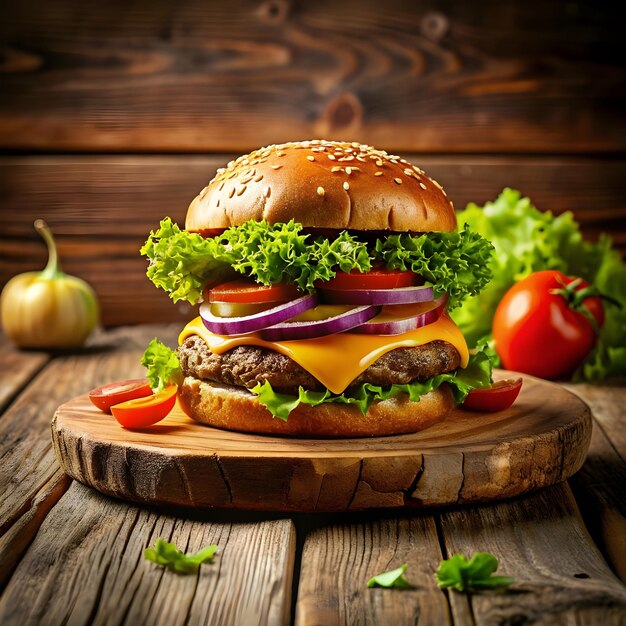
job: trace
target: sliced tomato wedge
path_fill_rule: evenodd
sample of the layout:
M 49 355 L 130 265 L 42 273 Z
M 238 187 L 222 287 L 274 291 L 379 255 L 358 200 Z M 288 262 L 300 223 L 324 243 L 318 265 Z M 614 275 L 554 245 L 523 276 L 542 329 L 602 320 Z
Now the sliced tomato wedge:
M 391 289 L 418 285 L 422 282 L 419 276 L 409 270 L 404 271 L 400 270 L 390 270 L 382 267 L 380 268 L 374 268 L 370 271 L 366 273 L 361 273 L 355 270 L 348 272 L 344 272 L 338 271 L 335 277 L 321 284 L 324 289 L 345 290 Z
M 124 381 L 114 382 L 94 389 L 89 392 L 89 399 L 97 408 L 107 413 L 111 413 L 111 406 L 127 401 L 152 395 L 153 393 L 148 381 L 145 379 L 133 379 Z
M 287 302 L 303 295 L 295 285 L 283 283 L 269 286 L 260 285 L 250 281 L 240 280 L 236 280 L 220 284 L 213 287 L 204 294 L 205 300 L 211 303 L 276 303 Z
M 495 412 L 503 410 L 510 407 L 514 402 L 519 394 L 523 382 L 522 378 L 497 381 L 490 386 L 482 389 L 476 389 L 471 391 L 466 398 L 463 404 L 463 408 L 476 411 Z
M 154 424 L 160 421 L 170 413 L 176 403 L 177 385 L 168 385 L 163 391 L 144 398 L 135 399 L 112 406 L 111 411 L 116 420 L 125 428 L 143 428 Z

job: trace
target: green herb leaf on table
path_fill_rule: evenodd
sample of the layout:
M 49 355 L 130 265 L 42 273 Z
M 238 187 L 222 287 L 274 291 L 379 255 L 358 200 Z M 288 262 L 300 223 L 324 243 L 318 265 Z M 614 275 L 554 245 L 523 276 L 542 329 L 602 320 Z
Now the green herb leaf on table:
M 202 563 L 211 562 L 218 548 L 215 544 L 204 548 L 198 552 L 193 554 L 187 555 L 177 549 L 175 545 L 160 538 L 158 538 L 155 544 L 154 548 L 148 548 L 143 552 L 146 559 L 173 571 L 178 574 L 192 574 L 197 572 L 199 567 Z
M 462 591 L 504 587 L 508 586 L 514 582 L 512 578 L 504 576 L 493 576 L 498 567 L 498 560 L 491 553 L 477 552 L 468 560 L 463 554 L 456 554 L 446 560 L 442 560 L 435 574 L 436 581 L 440 588 L 451 588 Z
M 148 345 L 141 359 L 141 364 L 147 368 L 147 372 L 146 376 L 154 392 L 157 393 L 163 390 L 168 384 L 179 384 L 182 380 L 182 372 L 176 352 L 161 342 L 155 337 Z
M 369 580 L 367 584 L 368 588 L 379 587 L 401 589 L 411 589 L 415 588 L 406 579 L 404 575 L 408 566 L 405 562 L 399 568 L 376 575 Z

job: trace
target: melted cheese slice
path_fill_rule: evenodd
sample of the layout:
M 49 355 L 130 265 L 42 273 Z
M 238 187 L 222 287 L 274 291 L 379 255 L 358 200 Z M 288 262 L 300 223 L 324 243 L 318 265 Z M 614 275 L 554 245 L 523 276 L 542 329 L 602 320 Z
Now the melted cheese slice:
M 214 354 L 221 354 L 238 346 L 249 345 L 263 347 L 288 356 L 311 374 L 333 393 L 338 394 L 342 393 L 354 379 L 385 353 L 400 347 L 414 347 L 438 340 L 446 341 L 456 348 L 461 358 L 461 367 L 466 367 L 469 357 L 466 341 L 460 330 L 447 316 L 443 315 L 435 322 L 423 327 L 406 333 L 385 336 L 342 333 L 312 339 L 271 342 L 261 339 L 257 333 L 231 336 L 212 334 L 204 325 L 200 317 L 195 318 L 182 331 L 178 340 L 181 345 L 189 336 L 198 335 L 203 339 Z

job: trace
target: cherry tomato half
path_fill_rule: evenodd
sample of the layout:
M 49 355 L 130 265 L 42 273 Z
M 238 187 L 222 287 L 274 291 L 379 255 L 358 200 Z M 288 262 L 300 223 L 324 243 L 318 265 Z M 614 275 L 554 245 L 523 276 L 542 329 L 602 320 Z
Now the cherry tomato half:
M 204 300 L 213 303 L 277 303 L 286 302 L 300 297 L 304 295 L 295 285 L 282 283 L 269 286 L 260 285 L 251 281 L 241 280 L 236 280 L 220 284 L 206 290 L 205 289 Z
M 348 272 L 344 272 L 338 271 L 335 277 L 318 285 L 326 289 L 345 290 L 368 289 L 389 289 L 407 287 L 417 285 L 421 282 L 416 274 L 409 270 L 404 271 L 400 270 L 390 270 L 382 267 L 380 268 L 374 268 L 370 271 L 366 273 L 361 273 L 355 270 Z
M 463 404 L 463 408 L 476 411 L 491 412 L 495 412 L 503 410 L 510 407 L 514 402 L 519 394 L 522 386 L 522 378 L 497 381 L 487 388 L 472 390 L 466 398 Z
M 111 407 L 122 402 L 153 395 L 151 387 L 146 379 L 132 379 L 111 383 L 94 389 L 89 392 L 89 399 L 97 408 L 107 413 L 111 413 Z
M 172 411 L 176 401 L 177 385 L 169 385 L 162 391 L 148 397 L 132 400 L 115 405 L 111 407 L 111 411 L 116 420 L 125 428 L 143 428 L 154 424 L 160 421 Z
M 555 270 L 548 270 L 534 273 L 514 285 L 504 296 L 497 307 L 493 322 L 493 333 L 496 350 L 501 359 L 504 368 L 530 374 L 544 378 L 568 377 L 573 373 L 594 346 L 597 334 L 592 323 L 584 313 L 570 306 L 577 293 L 590 286 L 585 281 L 568 277 Z M 585 308 L 595 321 L 595 325 L 598 329 L 604 323 L 604 313 L 601 298 L 596 296 L 582 298 L 578 306 Z M 560 292 L 573 283 L 578 281 L 568 292 L 567 297 Z

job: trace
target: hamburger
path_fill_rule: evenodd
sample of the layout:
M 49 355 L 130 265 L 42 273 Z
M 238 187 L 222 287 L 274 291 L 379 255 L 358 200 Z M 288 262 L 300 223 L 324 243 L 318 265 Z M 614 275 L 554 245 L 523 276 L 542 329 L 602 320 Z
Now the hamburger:
M 444 419 L 470 390 L 491 384 L 490 360 L 481 352 L 470 355 L 464 337 L 447 313 L 488 283 L 491 244 L 467 228 L 458 233 L 454 207 L 441 186 L 403 158 L 357 143 L 316 140 L 267 146 L 227 163 L 189 205 L 184 231 L 166 217 L 141 250 L 149 258 L 148 277 L 174 299 L 200 304 L 199 315 L 182 330 L 176 354 L 163 353 L 143 360 L 155 370 L 167 365 L 169 378 L 177 371 L 180 405 L 192 419 L 211 426 L 239 431 L 317 437 L 376 436 L 416 432 Z

